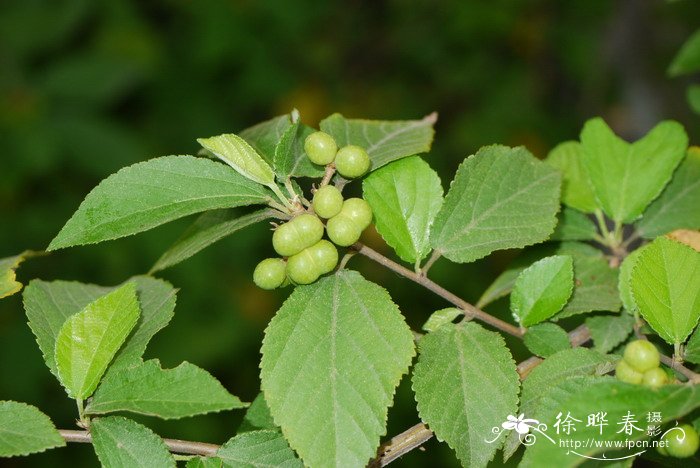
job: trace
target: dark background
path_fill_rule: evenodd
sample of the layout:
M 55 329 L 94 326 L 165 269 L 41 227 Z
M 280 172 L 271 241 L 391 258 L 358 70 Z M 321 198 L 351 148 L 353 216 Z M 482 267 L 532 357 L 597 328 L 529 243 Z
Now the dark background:
M 699 118 L 690 112 L 684 99 L 686 81 L 666 78 L 665 70 L 677 49 L 699 24 L 700 4 L 693 0 L 670 2 L 649 0 L 491 1 L 289 1 L 221 0 L 177 1 L 3 0 L 0 5 L 0 257 L 45 247 L 93 186 L 117 169 L 158 155 L 196 153 L 196 138 L 240 129 L 297 107 L 306 123 L 313 124 L 336 110 L 350 117 L 398 119 L 419 118 L 435 110 L 440 113 L 434 150 L 426 159 L 441 173 L 445 188 L 460 161 L 484 144 L 524 145 L 541 158 L 558 141 L 576 138 L 585 119 L 602 114 L 620 134 L 635 139 L 662 118 L 681 120 L 697 144 Z M 271 293 L 255 289 L 250 278 L 255 263 L 272 252 L 266 226 L 261 225 L 219 243 L 162 275 L 180 289 L 174 321 L 151 342 L 146 357 L 159 357 L 167 367 L 187 360 L 212 371 L 233 393 L 250 402 L 258 392 L 258 353 L 264 327 L 289 290 Z M 94 246 L 70 249 L 24 263 L 19 278 L 66 279 L 110 285 L 145 271 L 190 222 L 188 218 L 137 236 Z M 0 301 L 0 398 L 29 402 L 47 412 L 59 427 L 71 428 L 76 415 L 74 406 L 45 367 L 22 310 L 21 295 Z M 465 299 L 474 301 L 513 255 L 507 251 L 471 265 L 451 265 L 441 259 L 430 274 Z M 243 413 L 237 411 L 170 422 L 143 419 L 163 436 L 222 443 L 233 435 Z M 387 271 L 380 271 L 358 258 L 350 263 L 368 277 L 385 285 L 416 330 L 431 311 L 447 305 L 426 292 L 416 296 L 416 289 Z M 2 460 L 2 466 L 94 466 L 98 463 L 89 446 L 73 446 L 24 459 Z M 409 386 L 403 382 L 390 415 L 390 436 L 418 422 Z M 455 465 L 450 449 L 433 441 L 402 459 L 396 466 Z M 375 234 L 367 233 L 364 240 L 389 254 Z

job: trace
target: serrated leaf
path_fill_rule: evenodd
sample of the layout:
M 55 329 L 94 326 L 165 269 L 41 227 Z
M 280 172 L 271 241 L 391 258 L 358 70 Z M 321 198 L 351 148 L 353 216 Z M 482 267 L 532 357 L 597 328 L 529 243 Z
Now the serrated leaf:
M 595 350 L 601 353 L 608 353 L 621 343 L 632 333 L 635 320 L 630 314 L 621 314 L 619 315 L 605 315 L 590 317 L 586 319 L 585 323 L 590 332 L 593 342 Z
M 666 234 L 666 237 L 689 246 L 699 252 L 700 252 L 700 231 L 681 229 L 679 229 Z
M 581 133 L 581 140 L 584 150 L 584 164 L 600 208 L 613 220 L 620 223 L 627 223 L 635 221 L 649 205 L 662 191 L 671 178 L 673 172 L 685 155 L 688 143 L 688 138 L 682 126 L 676 122 L 670 121 L 661 122 L 641 139 L 631 144 L 619 138 L 600 117 L 587 121 Z
M 497 300 L 510 294 L 517 278 L 526 267 L 527 266 L 518 266 L 507 269 L 497 277 L 494 281 L 484 292 L 477 302 L 475 307 L 482 309 L 487 305 Z
M 89 304 L 116 289 L 81 283 L 61 281 L 46 282 L 39 280 L 32 280 L 24 290 L 24 305 L 31 329 L 44 356 L 44 360 L 53 374 L 57 376 L 55 360 L 55 344 L 59 331 L 68 318 L 79 312 Z M 168 282 L 150 277 L 141 276 L 128 279 L 136 285 L 141 312 L 136 328 L 118 353 L 110 367 L 116 369 L 138 363 L 150 339 L 171 320 L 176 302 L 176 291 Z
M 680 49 L 674 58 L 668 69 L 669 76 L 674 77 L 690 73 L 693 73 L 700 70 L 700 30 L 697 30 L 694 34 L 690 36 Z
M 264 209 L 242 216 L 233 210 L 216 210 L 203 213 L 157 261 L 151 270 L 151 273 L 163 270 L 187 259 L 214 243 L 246 227 L 261 221 L 271 218 L 273 214 L 272 210 Z
M 427 256 L 431 249 L 429 239 L 431 226 L 442 204 L 443 191 L 439 176 L 426 162 L 416 156 L 396 161 L 369 175 L 363 182 L 363 195 L 373 210 L 376 228 L 385 241 L 393 248 L 402 260 L 414 264 Z
M 199 457 L 190 458 L 187 462 L 185 466 L 187 468 L 221 468 L 224 466 L 223 462 L 220 458 L 214 457 Z
M 311 162 L 305 152 L 304 146 L 305 138 L 316 131 L 312 128 L 300 123 L 296 123 L 285 132 L 275 149 L 274 164 L 276 173 L 280 179 L 285 179 L 289 177 L 311 177 L 318 178 L 322 177 L 325 171 L 324 167 L 315 165 Z
M 227 467 L 246 468 L 281 467 L 288 468 L 304 466 L 291 449 L 287 442 L 279 431 L 267 430 L 260 430 L 240 434 L 232 438 L 221 447 L 216 454 Z
M 445 326 L 424 336 L 419 343 L 419 357 L 413 373 L 413 386 L 420 416 L 440 440 L 445 441 L 456 451 L 458 457 L 464 466 L 475 467 L 486 466 L 501 444 L 487 444 L 484 440 L 494 426 L 498 426 L 517 410 L 519 381 L 515 363 L 501 335 L 487 330 L 472 321 L 461 325 Z
M 162 369 L 158 360 L 150 360 L 136 366 L 122 369 L 108 374 L 97 389 L 85 409 L 86 414 L 103 414 L 121 411 L 126 411 L 159 417 L 165 419 L 174 419 L 248 406 L 229 393 L 210 373 L 186 361 L 173 369 Z
M 68 318 L 59 331 L 56 341 L 55 357 L 59 378 L 71 397 L 81 400 L 85 399 L 93 393 L 109 364 L 136 324 L 140 314 L 135 285 L 131 282 L 87 305 L 84 309 Z
M 684 359 L 690 362 L 696 363 L 696 364 L 700 363 L 700 329 L 696 328 L 693 334 L 692 334 L 685 347 Z
M 10 296 L 22 290 L 23 285 L 16 280 L 16 275 L 15 271 L 25 259 L 28 252 L 17 255 L 0 259 L 0 299 Z
M 673 178 L 659 197 L 651 204 L 637 224 L 638 229 L 644 238 L 653 238 L 679 228 L 700 229 L 700 178 L 700 147 L 690 147 L 684 160 L 679 166 L 674 174 Z
M 222 134 L 222 135 L 206 138 L 200 138 L 196 140 L 201 146 L 212 153 L 217 157 L 230 166 L 237 172 L 246 178 L 253 181 L 266 186 L 274 184 L 274 174 L 272 169 L 266 161 L 242 138 L 234 134 Z
M 524 327 L 531 326 L 548 319 L 561 310 L 567 302 L 573 291 L 573 261 L 571 256 L 563 255 L 557 255 L 542 259 L 527 268 L 518 276 L 511 294 L 511 309 L 517 321 Z
M 135 234 L 188 215 L 208 210 L 266 203 L 269 197 L 266 189 L 248 180 L 221 164 L 210 160 L 188 156 L 166 156 L 129 166 L 106 178 L 88 194 L 78 209 L 49 245 L 48 251 L 78 245 L 95 243 Z
M 544 241 L 551 235 L 556 224 L 556 214 L 559 208 L 560 175 L 557 170 L 539 161 L 523 147 L 513 148 L 495 145 L 485 147 L 465 160 L 460 166 L 447 194 L 443 206 L 435 220 L 431 236 L 432 246 L 452 261 L 463 263 L 474 261 L 496 250 L 523 247 Z
M 657 389 L 651 389 L 641 385 L 627 384 L 612 378 L 603 378 L 593 381 L 586 379 L 571 379 L 547 391 L 547 403 L 535 417 L 551 427 L 559 412 L 567 413 L 584 422 L 576 424 L 576 432 L 558 435 L 553 431 L 547 431 L 555 442 L 544 440 L 539 441 L 527 449 L 520 465 L 524 468 L 545 466 L 570 467 L 578 466 L 581 462 L 581 458 L 573 455 L 558 442 L 564 439 L 570 444 L 579 442 L 580 448 L 576 451 L 582 456 L 594 456 L 606 451 L 605 441 L 622 441 L 646 438 L 646 415 L 652 412 L 661 414 L 661 422 L 654 425 L 662 425 L 680 418 L 700 406 L 700 390 L 695 386 L 668 385 Z M 609 425 L 601 430 L 598 426 L 585 424 L 587 415 L 595 413 L 604 410 Z M 636 422 L 635 426 L 642 428 L 630 435 L 621 430 L 621 421 L 630 412 Z M 591 440 L 604 442 L 601 446 L 585 442 Z
M 549 240 L 572 241 L 577 241 L 594 240 L 598 233 L 596 226 L 590 218 L 581 212 L 571 208 L 565 207 L 557 216 L 557 225 L 554 232 Z
M 373 455 L 386 428 L 387 409 L 402 375 L 407 371 L 414 353 L 413 336 L 396 306 L 385 290 L 352 271 L 341 270 L 334 275 L 326 277 L 311 285 L 297 287 L 268 325 L 263 343 L 261 367 L 262 389 L 275 421 L 281 428 L 290 444 L 309 466 L 364 466 Z
M 619 270 L 618 288 L 622 304 L 625 310 L 630 314 L 634 314 L 637 309 L 631 290 L 631 286 L 630 281 L 633 268 L 640 254 L 644 247 L 641 247 L 631 252 L 627 257 L 626 256 L 620 265 Z
M 454 308 L 446 308 L 433 312 L 421 328 L 427 332 L 433 332 L 442 326 L 452 322 L 454 319 L 463 314 L 462 310 L 452 307 Z
M 263 429 L 278 429 L 274 422 L 268 406 L 264 398 L 263 393 L 259 393 L 250 405 L 237 432 L 240 433 Z
M 275 156 L 275 149 L 282 137 L 292 125 L 291 114 L 284 114 L 260 123 L 239 132 L 238 135 L 248 143 L 259 155 L 265 159 L 267 163 L 272 164 Z
M 52 448 L 65 446 L 65 441 L 60 435 L 51 421 L 47 416 L 35 407 L 27 404 L 13 401 L 0 401 L 0 457 L 22 456 L 43 451 Z
M 371 170 L 375 170 L 388 163 L 401 158 L 427 152 L 430 150 L 434 134 L 433 126 L 437 120 L 437 114 L 433 113 L 420 120 L 398 121 L 386 121 L 355 119 L 348 119 L 337 113 L 328 117 L 320 122 L 320 129 L 334 137 L 339 147 L 347 145 L 356 145 L 365 149 L 371 158 Z
M 562 190 L 561 197 L 562 203 L 570 207 L 585 213 L 591 213 L 596 210 L 597 205 L 583 162 L 583 148 L 579 142 L 574 141 L 570 141 L 559 144 L 549 152 L 545 162 L 560 170 L 562 174 Z
M 523 337 L 525 346 L 534 354 L 543 357 L 547 357 L 563 350 L 571 348 L 571 344 L 567 332 L 562 328 L 556 324 L 547 322 L 536 325 L 529 328 Z
M 700 319 L 700 253 L 686 245 L 661 236 L 643 249 L 635 263 L 630 279 L 632 294 L 640 313 L 655 332 L 670 344 L 681 344 L 686 340 Z
M 122 417 L 113 416 L 93 419 L 90 428 L 94 449 L 102 466 L 113 468 L 131 468 L 176 467 L 175 461 L 162 439 L 148 428 L 129 419 Z

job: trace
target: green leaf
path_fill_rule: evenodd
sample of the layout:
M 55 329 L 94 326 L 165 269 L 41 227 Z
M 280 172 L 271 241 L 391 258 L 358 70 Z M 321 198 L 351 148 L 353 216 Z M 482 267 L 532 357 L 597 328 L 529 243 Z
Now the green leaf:
M 219 411 L 245 407 L 247 405 L 231 394 L 212 376 L 204 370 L 185 361 L 173 369 L 162 369 L 158 360 L 150 360 L 136 366 L 122 369 L 108 374 L 97 389 L 84 411 L 89 414 L 103 414 L 121 411 L 126 411 L 159 417 L 165 419 L 174 419 Z
M 452 261 L 463 263 L 474 261 L 500 249 L 519 248 L 544 241 L 551 235 L 556 224 L 556 214 L 559 208 L 560 175 L 557 170 L 539 161 L 523 147 L 513 148 L 495 145 L 482 148 L 474 155 L 466 159 L 460 166 L 447 194 L 442 208 L 436 217 L 431 236 L 432 246 Z
M 563 255 L 557 255 L 542 259 L 526 269 L 518 276 L 511 294 L 511 310 L 516 320 L 524 327 L 531 326 L 548 319 L 561 310 L 567 302 L 573 291 L 573 261 L 571 256 Z
M 676 122 L 666 121 L 659 124 L 641 139 L 631 144 L 617 137 L 600 117 L 587 121 L 581 133 L 581 141 L 584 148 L 584 163 L 600 207 L 610 218 L 619 223 L 628 223 L 637 219 L 647 207 L 662 191 L 671 178 L 674 171 L 684 156 L 688 145 L 688 138 L 682 126 Z
M 562 190 L 561 199 L 563 204 L 585 213 L 592 213 L 597 207 L 596 201 L 583 163 L 583 147 L 579 142 L 573 141 L 568 141 L 560 144 L 550 151 L 545 162 L 560 170 L 562 174 Z
M 426 322 L 423 325 L 422 329 L 427 332 L 432 332 L 436 330 L 440 327 L 447 324 L 452 322 L 454 319 L 463 314 L 463 311 L 457 308 L 452 308 L 443 309 L 433 312 Z
M 242 138 L 234 134 L 225 134 L 217 136 L 197 139 L 197 142 L 204 148 L 212 153 L 244 177 L 260 184 L 268 186 L 274 184 L 274 174 L 272 169 L 266 161 Z
M 694 333 L 692 334 L 685 347 L 684 359 L 690 362 L 696 363 L 696 364 L 700 363 L 700 328 L 696 328 Z
M 411 263 L 419 262 L 431 252 L 429 239 L 431 226 L 442 204 L 443 191 L 439 176 L 425 161 L 416 156 L 397 161 L 369 175 L 363 182 L 364 197 L 372 208 L 377 230 L 383 238 L 397 253 L 402 260 Z
M 206 159 L 189 156 L 166 156 L 129 166 L 110 176 L 90 192 L 75 213 L 49 245 L 48 251 L 78 245 L 94 243 L 135 234 L 190 214 L 215 209 L 266 203 L 270 197 L 264 188 L 247 180 L 223 165 Z
M 0 299 L 10 296 L 18 292 L 22 289 L 23 285 L 16 280 L 16 275 L 15 271 L 24 260 L 30 252 L 28 251 L 21 254 L 14 256 L 0 259 Z
M 386 430 L 387 410 L 400 379 L 407 371 L 414 353 L 413 336 L 396 306 L 385 290 L 352 271 L 341 270 L 334 275 L 326 277 L 311 285 L 297 287 L 270 322 L 263 341 L 261 367 L 262 389 L 275 421 L 281 428 L 290 444 L 309 466 L 364 466 L 375 453 L 380 437 Z
M 238 133 L 239 137 L 245 140 L 259 155 L 265 159 L 267 163 L 272 164 L 275 156 L 275 149 L 282 138 L 292 125 L 292 114 L 284 114 L 265 121 L 243 130 Z
M 33 453 L 42 452 L 51 448 L 65 446 L 65 442 L 54 426 L 49 417 L 33 406 L 13 401 L 0 401 L 0 457 L 24 456 Z
M 241 216 L 233 210 L 216 210 L 203 213 L 157 261 L 151 270 L 151 273 L 163 270 L 191 257 L 210 245 L 246 227 L 272 217 L 274 212 L 268 209 L 265 209 Z
M 669 76 L 674 77 L 695 72 L 700 70 L 700 28 L 685 42 L 674 58 L 667 72 Z
M 685 158 L 676 171 L 671 181 L 659 197 L 651 204 L 637 224 L 638 229 L 644 238 L 653 238 L 680 228 L 695 229 L 700 229 L 700 181 L 700 147 L 690 147 Z
M 238 433 L 248 432 L 253 430 L 262 429 L 275 429 L 279 428 L 275 424 L 265 399 L 263 393 L 259 393 L 257 397 L 255 398 L 246 412 L 242 422 L 238 429 Z
M 700 114 L 700 85 L 690 85 L 687 90 L 687 99 L 690 107 L 696 114 Z
M 630 314 L 621 314 L 619 315 L 602 315 L 587 318 L 585 323 L 590 332 L 593 342 L 595 350 L 601 353 L 608 353 L 621 343 L 632 333 L 635 319 Z
M 413 385 L 420 417 L 430 428 L 439 440 L 444 441 L 453 449 L 464 466 L 475 467 L 486 466 L 501 444 L 486 444 L 484 437 L 490 435 L 492 426 L 498 426 L 517 410 L 519 381 L 516 365 L 501 335 L 487 330 L 472 321 L 461 325 L 445 326 L 424 336 L 419 343 L 419 357 L 413 373 Z
M 618 288 L 622 304 L 625 310 L 630 314 L 634 314 L 637 309 L 631 290 L 631 275 L 635 264 L 644 247 L 640 247 L 629 254 L 622 262 L 619 269 L 619 273 Z
M 634 266 L 631 276 L 631 287 L 634 300 L 641 314 L 655 332 L 670 344 L 681 344 L 686 340 L 697 324 L 700 317 L 700 253 L 686 245 L 661 236 L 642 250 Z
M 226 467 L 247 468 L 262 468 L 281 467 L 288 468 L 304 466 L 291 449 L 287 442 L 279 431 L 267 430 L 258 430 L 237 435 L 224 444 L 218 451 L 216 455 L 221 459 Z
M 507 269 L 497 277 L 494 281 L 484 292 L 477 302 L 475 307 L 482 309 L 487 305 L 497 300 L 510 294 L 517 278 L 526 267 L 527 266 L 518 266 Z
M 580 442 L 581 446 L 576 452 L 583 456 L 593 456 L 606 451 L 605 444 L 601 447 L 596 444 L 584 444 L 589 440 L 604 441 L 620 441 L 641 439 L 646 437 L 646 415 L 651 412 L 658 412 L 661 416 L 661 422 L 653 425 L 662 425 L 680 418 L 700 406 L 700 390 L 695 386 L 668 385 L 657 389 L 623 383 L 612 378 L 603 378 L 593 381 L 578 378 L 570 380 L 550 389 L 547 393 L 547 403 L 537 415 L 526 414 L 526 417 L 534 417 L 547 425 L 551 428 L 559 412 L 568 413 L 583 422 L 576 424 L 576 432 L 558 435 L 552 429 L 548 433 L 555 441 L 540 440 L 527 449 L 520 465 L 524 468 L 548 466 L 554 466 L 564 468 L 578 466 L 583 458 L 573 455 L 558 442 L 563 439 Z M 603 427 L 602 434 L 599 427 L 586 425 L 586 416 L 600 411 L 605 411 L 609 426 Z M 625 434 L 620 423 L 629 412 L 637 422 L 634 426 L 641 427 L 641 431 L 634 431 L 632 435 Z
M 356 145 L 365 149 L 371 158 L 371 170 L 375 170 L 388 163 L 401 158 L 430 151 L 434 133 L 433 127 L 437 119 L 437 114 L 433 113 L 420 120 L 404 121 L 382 121 L 355 119 L 348 119 L 337 113 L 328 117 L 320 122 L 320 129 L 334 137 L 339 147 L 347 145 Z
M 214 457 L 199 457 L 190 458 L 187 462 L 185 466 L 187 468 L 221 468 L 224 466 L 223 462 L 220 458 Z
M 275 149 L 274 164 L 275 170 L 279 178 L 284 180 L 290 177 L 310 177 L 319 178 L 324 175 L 325 169 L 320 166 L 314 165 L 307 156 L 304 147 L 305 138 L 316 131 L 312 128 L 300 123 L 296 123 L 287 130 L 278 144 Z
M 175 461 L 162 439 L 150 429 L 127 418 L 114 416 L 93 419 L 90 428 L 94 449 L 102 466 L 113 468 L 121 467 L 128 468 L 141 467 L 145 468 L 162 467 L 176 467 Z
M 572 241 L 594 240 L 598 233 L 595 223 L 587 216 L 581 212 L 571 208 L 565 207 L 557 216 L 558 219 L 556 228 L 549 240 Z
M 24 292 L 24 305 L 30 327 L 36 338 L 47 365 L 53 374 L 57 376 L 55 357 L 55 344 L 61 327 L 69 317 L 79 312 L 92 302 L 116 289 L 74 282 L 59 281 L 49 282 L 34 280 L 29 283 Z M 132 278 L 127 281 L 136 284 L 138 297 L 141 308 L 141 314 L 135 329 L 119 352 L 110 366 L 112 370 L 138 363 L 150 339 L 171 320 L 176 302 L 176 291 L 168 282 L 150 277 L 141 276 Z
M 57 369 L 59 378 L 71 397 L 81 400 L 85 399 L 92 394 L 110 363 L 136 324 L 140 314 L 135 285 L 131 282 L 87 305 L 83 310 L 67 319 L 58 333 L 55 352 Z
M 555 324 L 548 322 L 529 327 L 523 338 L 525 346 L 534 354 L 543 357 L 547 357 L 565 349 L 571 348 L 571 344 L 567 332 L 562 328 Z

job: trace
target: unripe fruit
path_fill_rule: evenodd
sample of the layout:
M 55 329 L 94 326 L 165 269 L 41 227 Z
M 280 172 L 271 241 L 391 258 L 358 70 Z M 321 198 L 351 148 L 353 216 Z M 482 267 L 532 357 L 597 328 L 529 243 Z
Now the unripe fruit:
M 633 368 L 637 371 L 643 373 L 654 368 L 658 367 L 660 363 L 660 359 L 658 351 L 654 345 L 650 342 L 645 340 L 637 340 L 628 344 L 624 352 L 624 360 Z
M 305 139 L 304 146 L 305 151 L 309 159 L 315 164 L 324 165 L 330 164 L 334 159 L 338 150 L 337 145 L 333 137 L 324 132 L 318 131 L 311 134 Z
M 320 274 L 325 274 L 331 272 L 336 266 L 338 262 L 338 252 L 335 246 L 327 240 L 323 239 L 306 250 L 310 250 Z
M 356 178 L 365 174 L 370 169 L 370 158 L 366 151 L 361 147 L 353 145 L 349 145 L 338 150 L 335 160 L 336 169 L 340 175 L 346 178 Z
M 351 245 L 358 241 L 362 232 L 354 221 L 347 217 L 341 214 L 339 214 L 327 221 L 326 230 L 331 241 L 337 245 L 346 247 Z
M 273 247 L 279 255 L 288 257 L 296 254 L 319 241 L 322 238 L 324 229 L 323 224 L 317 216 L 305 213 L 294 218 L 288 222 L 278 227 L 274 232 L 272 238 Z
M 290 279 L 292 281 L 297 284 L 310 284 L 317 280 L 320 275 L 320 272 L 313 257 L 312 252 L 308 248 L 288 258 L 286 273 Z
M 678 458 L 687 458 L 694 455 L 700 445 L 700 439 L 695 429 L 690 424 L 684 424 L 677 427 L 683 430 L 685 434 L 684 438 L 680 430 L 674 428 L 661 439 L 668 442 L 668 446 L 664 449 L 670 456 Z
M 341 211 L 341 214 L 353 220 L 361 231 L 364 231 L 371 223 L 373 215 L 372 210 L 368 202 L 361 198 L 350 198 L 344 201 Z
M 643 376 L 642 384 L 648 387 L 653 388 L 658 388 L 668 383 L 668 374 L 664 370 L 659 367 L 646 371 Z
M 344 206 L 343 201 L 343 197 L 340 191 L 335 186 L 327 185 L 320 188 L 315 192 L 313 199 L 313 207 L 316 214 L 322 218 L 328 219 L 338 214 Z
M 268 258 L 261 261 L 256 267 L 253 274 L 254 283 L 260 288 L 270 290 L 280 287 L 284 282 L 286 278 L 286 262 L 279 258 Z
M 623 382 L 634 384 L 640 384 L 643 378 L 643 374 L 637 371 L 633 368 L 623 359 L 618 362 L 615 370 L 615 374 L 617 379 Z

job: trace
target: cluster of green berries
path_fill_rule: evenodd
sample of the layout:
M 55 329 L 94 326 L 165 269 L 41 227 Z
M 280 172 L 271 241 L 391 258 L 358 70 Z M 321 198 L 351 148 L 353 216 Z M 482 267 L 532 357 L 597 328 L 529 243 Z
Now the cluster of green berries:
M 637 340 L 628 344 L 625 349 L 622 360 L 619 361 L 616 367 L 616 377 L 621 381 L 634 384 L 642 384 L 651 388 L 657 388 L 663 386 L 669 382 L 668 374 L 660 367 L 660 356 L 658 351 L 654 345 L 648 341 L 644 340 Z
M 336 246 L 347 247 L 358 241 L 363 231 L 371 224 L 373 213 L 368 203 L 363 198 L 350 198 L 346 200 L 338 188 L 331 185 L 325 185 L 315 190 L 311 206 L 312 210 L 296 215 L 289 221 L 277 227 L 272 236 L 272 243 L 276 253 L 284 258 L 269 258 L 260 262 L 255 269 L 253 277 L 255 284 L 263 289 L 274 289 L 290 283 L 309 284 L 315 282 L 320 276 L 330 272 L 337 266 L 339 257 Z M 364 149 L 356 146 L 346 146 L 338 150 L 335 140 L 328 134 L 316 131 L 305 140 L 305 150 L 312 163 L 328 165 L 335 162 L 336 170 L 344 177 L 349 178 L 358 177 L 366 173 L 370 165 L 369 157 Z M 324 232 L 330 240 L 323 239 Z

